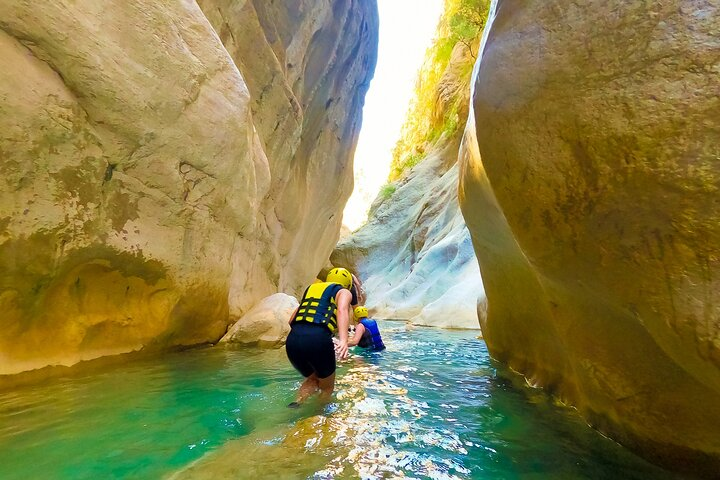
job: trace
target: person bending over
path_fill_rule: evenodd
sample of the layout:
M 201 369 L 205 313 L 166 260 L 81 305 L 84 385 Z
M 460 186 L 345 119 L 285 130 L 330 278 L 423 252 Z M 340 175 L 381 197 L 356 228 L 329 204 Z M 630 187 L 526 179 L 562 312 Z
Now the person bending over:
M 374 351 L 381 351 L 386 348 L 382 340 L 377 322 L 375 320 L 368 318 L 368 311 L 366 307 L 362 306 L 357 306 L 354 310 L 354 318 L 356 323 L 354 336 L 348 342 L 348 346 L 356 346 Z
M 291 329 L 286 341 L 286 350 L 287 356 L 293 367 L 305 377 L 297 396 L 297 401 L 287 406 L 296 407 L 319 389 L 321 400 L 328 402 L 334 389 L 336 364 L 335 355 L 337 349 L 339 359 L 347 358 L 348 351 L 348 331 L 350 311 L 352 276 L 348 270 L 343 268 L 334 268 L 328 272 L 325 282 L 312 284 L 306 289 L 298 306 L 289 321 Z M 339 337 L 337 346 L 333 345 L 332 335 L 337 332 Z

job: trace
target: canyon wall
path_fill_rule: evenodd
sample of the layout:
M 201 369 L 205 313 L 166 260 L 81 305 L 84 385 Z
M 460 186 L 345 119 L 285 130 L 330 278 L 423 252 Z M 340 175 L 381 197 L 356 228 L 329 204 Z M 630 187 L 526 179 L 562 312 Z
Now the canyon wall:
M 137 350 L 151 350 L 218 340 L 230 323 L 264 297 L 279 290 L 291 292 L 312 279 L 327 258 L 339 234 L 341 212 L 352 188 L 352 158 L 360 124 L 362 103 L 374 69 L 377 44 L 377 10 L 374 2 L 351 0 L 310 2 L 214 1 L 162 3 L 139 0 L 111 3 L 63 0 L 41 5 L 25 0 L 0 2 L 0 185 L 0 305 L 5 315 L 0 336 L 0 375 Z
M 350 267 L 364 283 L 371 316 L 407 320 L 415 324 L 452 328 L 479 329 L 478 315 L 484 304 L 483 286 L 469 233 L 459 208 L 457 195 L 458 173 L 458 151 L 468 113 L 471 73 L 485 18 L 487 1 L 447 1 L 432 45 L 418 76 L 415 98 L 407 116 L 400 141 L 395 149 L 391 175 L 396 179 L 383 188 L 370 209 L 367 223 L 350 236 L 341 240 L 331 257 L 332 264 Z M 463 25 L 463 30 L 458 30 L 455 25 Z
M 720 470 L 720 274 L 719 161 L 720 121 L 720 7 L 714 2 L 698 0 L 681 2 L 599 1 L 584 2 L 497 0 L 493 23 L 486 33 L 475 74 L 471 116 L 461 152 L 461 204 L 479 260 L 488 301 L 487 317 L 481 319 L 483 334 L 492 355 L 577 408 L 592 425 L 657 462 L 712 477 Z
M 379 318 L 402 319 L 415 324 L 451 328 L 479 329 L 476 305 L 484 302 L 483 286 L 468 230 L 461 215 L 457 199 L 458 166 L 456 158 L 460 139 L 454 139 L 431 150 L 426 158 L 402 179 L 397 182 L 396 189 L 388 198 L 378 197 L 365 225 L 339 243 L 331 258 L 334 265 L 347 265 L 362 279 L 371 316 Z

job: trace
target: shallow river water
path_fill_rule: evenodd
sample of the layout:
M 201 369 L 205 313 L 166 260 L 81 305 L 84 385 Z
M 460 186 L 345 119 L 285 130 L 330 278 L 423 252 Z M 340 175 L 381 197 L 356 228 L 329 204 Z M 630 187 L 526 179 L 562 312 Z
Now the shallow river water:
M 557 406 L 539 391 L 518 385 L 489 358 L 484 343 L 472 332 L 407 327 L 400 322 L 380 322 L 387 350 L 379 354 L 355 353 L 339 368 L 335 402 L 324 407 L 313 401 L 296 410 L 286 408 L 299 384 L 299 376 L 289 365 L 283 350 L 267 350 L 215 347 L 170 354 L 150 360 L 136 359 L 92 373 L 75 373 L 33 385 L 0 392 L 0 480 L 21 479 L 291 478 L 572 479 L 653 479 L 674 478 L 668 473 L 651 465 L 586 426 L 572 410 Z

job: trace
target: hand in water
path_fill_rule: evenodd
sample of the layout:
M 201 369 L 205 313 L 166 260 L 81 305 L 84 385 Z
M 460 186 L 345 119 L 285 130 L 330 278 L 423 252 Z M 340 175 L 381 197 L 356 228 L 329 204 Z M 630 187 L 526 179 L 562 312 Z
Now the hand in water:
M 344 360 L 348 357 L 348 347 L 347 342 L 339 342 L 337 346 L 337 351 L 340 358 Z
M 345 360 L 348 356 L 348 347 L 346 342 L 344 343 L 333 337 L 334 348 L 336 357 L 336 360 Z

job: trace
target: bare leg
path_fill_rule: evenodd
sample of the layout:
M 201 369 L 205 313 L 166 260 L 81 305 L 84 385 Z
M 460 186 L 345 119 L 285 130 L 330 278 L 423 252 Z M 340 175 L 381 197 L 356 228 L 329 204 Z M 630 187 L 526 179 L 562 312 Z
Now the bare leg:
M 318 379 L 318 386 L 321 392 L 320 395 L 320 400 L 324 402 L 329 402 L 334 389 L 335 377 L 335 372 L 329 376 L 322 379 Z
M 300 403 L 304 402 L 307 398 L 318 390 L 319 386 L 319 380 L 314 372 L 308 377 L 305 380 L 302 384 L 298 392 L 297 398 L 297 402 Z

